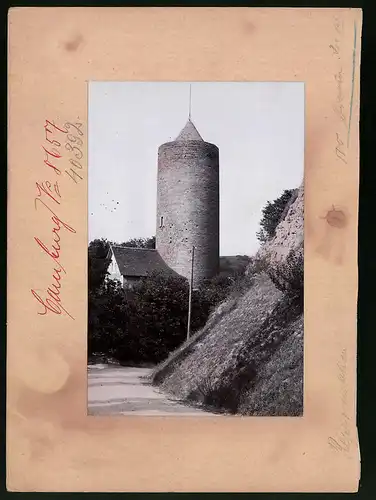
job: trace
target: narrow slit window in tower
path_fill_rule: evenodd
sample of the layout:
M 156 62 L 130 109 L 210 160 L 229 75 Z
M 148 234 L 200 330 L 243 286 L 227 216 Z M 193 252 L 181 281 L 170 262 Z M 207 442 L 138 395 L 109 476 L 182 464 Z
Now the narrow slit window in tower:
M 163 226 L 163 216 L 161 216 L 160 219 L 160 226 L 158 227 L 162 228 Z

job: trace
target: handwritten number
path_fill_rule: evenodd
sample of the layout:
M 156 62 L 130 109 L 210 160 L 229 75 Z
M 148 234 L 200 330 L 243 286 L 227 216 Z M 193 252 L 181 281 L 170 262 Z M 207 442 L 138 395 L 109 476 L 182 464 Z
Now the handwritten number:
M 80 180 L 84 179 L 72 168 L 71 167 L 70 172 L 68 170 L 64 170 L 77 185 L 78 181 L 76 179 L 77 176 Z
M 83 141 L 78 137 L 72 134 L 68 134 L 67 136 L 68 140 L 74 143 L 77 143 L 78 146 L 82 146 L 83 145 Z
M 79 161 L 71 159 L 70 158 L 70 163 L 75 167 L 79 169 L 82 169 L 82 166 Z
M 84 152 L 79 148 L 83 146 L 83 141 L 80 137 L 84 135 L 83 131 L 81 129 L 84 125 L 80 122 L 66 122 L 64 126 L 69 132 L 66 137 L 67 137 L 67 141 L 65 144 L 65 149 L 71 153 L 74 158 L 70 158 L 69 161 L 72 166 L 70 169 L 65 170 L 66 174 L 77 184 L 79 180 L 83 179 L 80 174 L 77 173 L 76 169 L 82 170 L 82 165 L 79 160 L 83 159 Z
M 70 129 L 72 127 L 76 129 L 77 133 L 81 136 L 83 135 L 83 133 L 80 129 L 81 126 L 82 128 L 82 123 L 76 122 L 75 124 L 70 122 L 66 122 L 64 126 L 65 128 Z
M 82 159 L 83 155 L 82 151 L 76 146 L 71 146 L 71 144 L 70 143 L 66 143 L 65 146 L 66 149 L 74 154 L 75 158 L 80 159 Z
M 82 159 L 83 155 L 82 151 L 79 148 L 75 147 L 73 148 L 76 149 L 77 149 L 78 153 L 79 154 L 75 153 L 74 152 L 74 156 L 79 160 Z

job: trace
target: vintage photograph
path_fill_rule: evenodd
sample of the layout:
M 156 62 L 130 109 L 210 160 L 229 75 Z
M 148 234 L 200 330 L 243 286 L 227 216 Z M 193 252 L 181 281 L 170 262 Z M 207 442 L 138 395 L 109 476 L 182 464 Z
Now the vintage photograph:
M 122 82 L 90 81 L 88 87 L 88 415 L 222 416 L 303 416 L 304 202 L 304 82 Z

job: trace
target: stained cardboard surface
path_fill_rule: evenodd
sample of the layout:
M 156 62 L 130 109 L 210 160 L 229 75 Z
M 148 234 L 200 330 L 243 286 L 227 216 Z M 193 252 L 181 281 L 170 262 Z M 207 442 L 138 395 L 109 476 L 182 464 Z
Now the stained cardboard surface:
M 10 491 L 271 491 L 357 491 L 360 466 L 355 414 L 356 398 L 357 228 L 359 166 L 358 124 L 361 10 L 355 9 L 153 8 L 14 8 L 9 11 L 9 158 L 7 436 L 7 484 Z M 304 414 L 303 418 L 209 417 L 88 417 L 86 357 L 87 329 L 87 179 L 88 175 L 87 82 L 91 80 L 138 81 L 305 81 L 305 365 Z M 58 314 L 46 309 L 36 296 L 44 302 L 56 276 L 57 259 L 64 270 L 59 276 L 59 303 Z M 57 139 L 65 136 L 47 123 L 52 133 L 46 135 L 46 120 L 82 139 L 80 165 L 72 163 L 80 154 Z M 41 250 L 37 240 L 53 245 L 60 235 L 58 259 Z M 82 123 L 80 135 L 70 123 Z M 61 156 L 46 155 L 54 146 Z M 46 142 L 46 137 L 59 142 L 60 146 Z

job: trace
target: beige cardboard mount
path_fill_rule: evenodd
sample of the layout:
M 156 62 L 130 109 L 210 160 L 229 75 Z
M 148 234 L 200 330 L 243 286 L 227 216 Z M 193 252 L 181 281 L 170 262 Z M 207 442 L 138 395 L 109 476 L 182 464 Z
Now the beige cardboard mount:
M 7 487 L 14 491 L 141 491 L 348 492 L 357 491 L 360 469 L 356 421 L 356 349 L 359 76 L 362 11 L 355 9 L 157 8 L 14 8 L 9 11 L 9 160 L 7 438 Z M 87 326 L 87 236 L 88 207 L 87 190 L 88 167 L 87 154 L 87 82 L 93 80 L 130 81 L 305 81 L 305 361 L 304 416 L 300 418 L 88 417 L 86 358 Z M 64 144 L 67 132 L 80 137 L 75 150 Z M 38 240 L 55 246 L 54 256 L 42 251 Z

